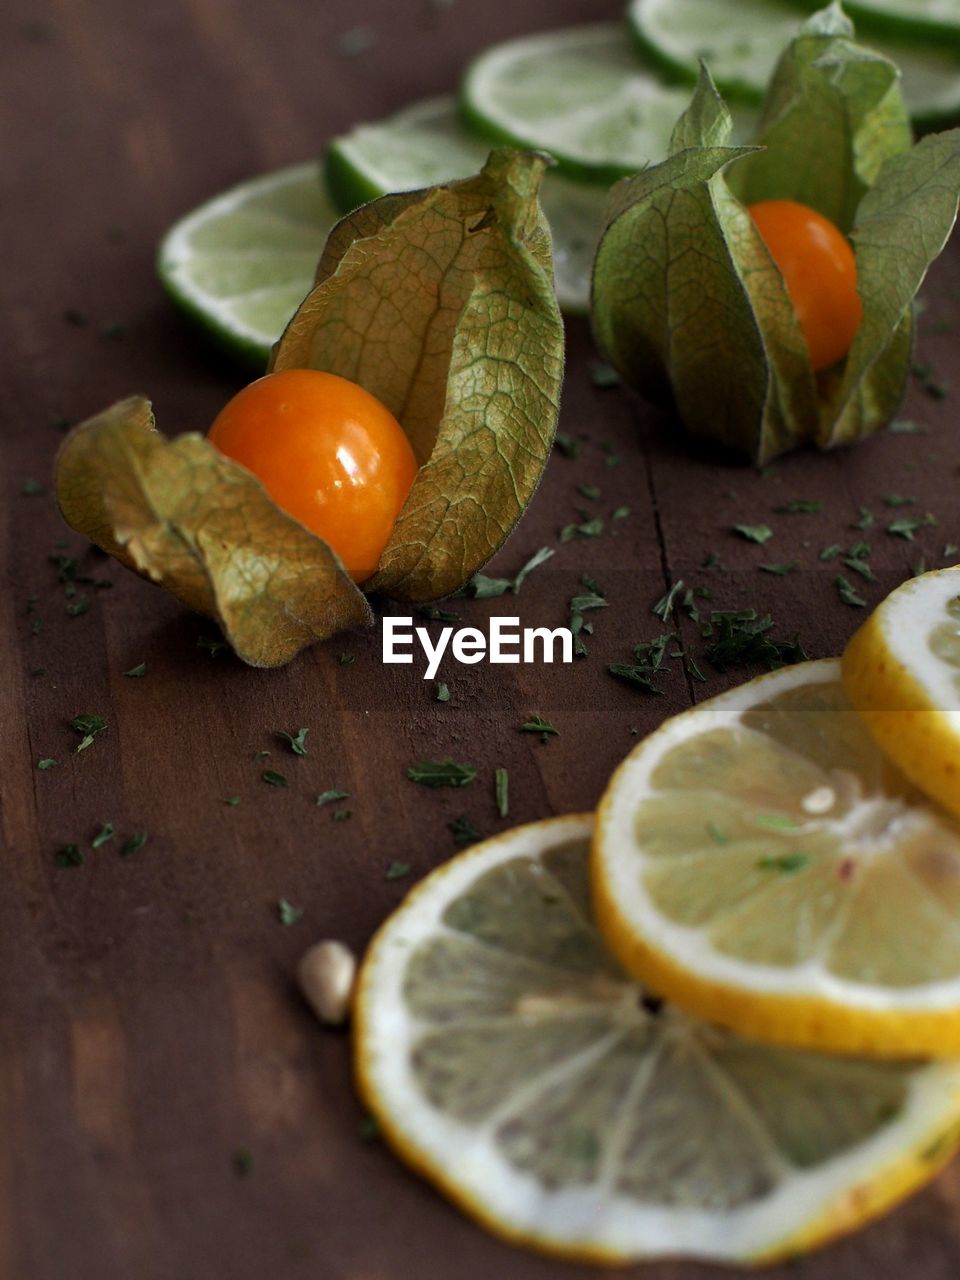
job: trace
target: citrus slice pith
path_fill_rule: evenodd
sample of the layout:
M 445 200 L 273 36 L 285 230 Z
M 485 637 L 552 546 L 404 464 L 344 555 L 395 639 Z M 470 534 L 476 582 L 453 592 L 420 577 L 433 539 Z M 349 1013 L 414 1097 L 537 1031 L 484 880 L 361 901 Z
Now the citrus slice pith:
M 863 1053 L 887 1057 L 960 1056 L 960 826 L 943 810 L 925 801 L 881 754 L 843 691 L 838 660 L 804 663 L 761 677 L 669 720 L 633 751 L 615 773 L 599 808 L 592 877 L 596 915 L 607 942 L 624 965 L 652 988 L 695 1013 L 768 1041 L 841 1053 Z
M 929 572 L 905 582 L 882 601 L 848 644 L 842 659 L 842 675 L 847 694 L 882 750 L 920 789 L 960 816 L 960 570 L 953 568 Z
M 556 1255 L 613 1263 L 653 1256 L 685 1255 L 727 1261 L 765 1261 L 811 1247 L 872 1217 L 930 1176 L 956 1145 L 960 1100 L 960 1065 L 863 1061 L 770 1047 L 698 1022 L 670 1006 L 648 1000 L 607 951 L 591 921 L 588 895 L 589 817 L 568 817 L 524 826 L 478 845 L 444 865 L 415 888 L 377 934 L 362 968 L 355 1011 L 356 1069 L 361 1095 L 395 1151 L 480 1223 L 502 1237 Z

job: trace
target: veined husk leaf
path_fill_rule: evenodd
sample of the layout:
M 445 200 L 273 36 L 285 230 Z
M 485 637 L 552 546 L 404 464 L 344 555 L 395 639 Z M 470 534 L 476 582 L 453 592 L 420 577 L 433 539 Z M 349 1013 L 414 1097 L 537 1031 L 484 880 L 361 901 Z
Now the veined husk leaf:
M 960 190 L 960 128 L 925 137 L 912 150 L 888 160 L 860 204 L 852 234 L 857 263 L 858 287 L 864 306 L 864 320 L 844 363 L 822 387 L 820 445 L 851 444 L 888 422 L 897 409 L 910 366 L 913 301 L 931 263 L 943 249 L 956 220 Z
M 547 160 L 538 154 L 497 149 L 479 176 L 422 191 L 384 197 L 347 216 L 332 232 L 319 265 L 316 284 L 274 349 L 271 368 L 307 367 L 339 374 L 361 383 L 391 410 L 406 430 L 422 466 L 368 589 L 413 602 L 443 597 L 463 585 L 502 544 L 537 487 L 554 435 L 563 369 L 563 326 L 553 290 L 549 230 L 536 198 Z
M 690 108 L 677 127 L 669 159 L 615 188 L 594 266 L 592 317 L 598 343 L 624 378 L 653 399 L 668 391 L 690 431 L 717 439 L 761 462 L 809 440 L 826 447 L 857 440 L 883 426 L 896 413 L 909 371 L 912 342 L 912 302 L 929 265 L 942 248 L 955 219 L 960 181 L 953 133 L 926 139 L 913 150 L 896 68 L 889 60 L 854 44 L 852 27 L 837 3 L 811 17 L 785 51 L 771 80 L 754 148 L 729 148 L 729 119 L 705 68 Z M 747 213 L 746 204 L 767 199 L 791 199 L 812 206 L 852 237 L 865 319 L 849 353 L 837 367 L 813 377 L 805 342 L 781 276 Z
M 726 146 L 733 128 L 729 114 L 704 67 L 690 107 L 676 127 L 668 160 L 618 184 L 612 191 L 607 223 L 595 258 L 591 315 L 597 343 L 625 379 L 648 395 L 669 391 L 681 417 L 693 434 L 711 437 L 762 460 L 796 443 L 797 422 L 806 421 L 811 434 L 816 425 L 816 394 L 805 343 L 783 281 L 744 208 L 731 194 L 724 175 L 727 167 L 752 154 L 750 148 Z
M 254 666 L 273 667 L 287 662 L 306 645 L 345 629 L 373 622 L 370 607 L 329 546 L 277 507 L 254 476 L 195 433 L 169 441 L 154 429 L 149 401 L 131 396 L 80 425 L 66 439 L 57 462 L 56 488 L 61 510 L 68 523 L 133 570 L 167 588 L 189 608 L 215 619 L 239 657 Z
M 463 586 L 504 540 L 536 488 L 553 441 L 563 364 L 563 329 L 553 290 L 550 235 L 539 208 L 538 190 L 547 160 L 538 154 L 496 150 L 478 177 L 372 202 L 335 226 L 320 262 L 316 284 L 274 350 L 273 368 L 309 367 L 337 373 L 359 383 L 389 406 L 409 435 L 421 467 L 375 576 L 363 589 L 386 591 L 403 600 L 434 600 Z M 132 396 L 77 427 L 64 442 L 57 464 L 57 496 L 66 521 L 124 564 L 168 589 L 189 607 L 216 619 L 239 657 L 256 666 L 280 666 L 307 644 L 374 619 L 369 605 L 331 548 L 277 506 L 252 474 L 194 433 L 168 441 L 155 430 L 149 402 Z
M 836 3 L 811 17 L 795 40 L 784 50 L 768 90 L 754 142 L 760 149 L 731 174 L 731 188 L 744 204 L 767 199 L 792 199 L 811 206 L 849 235 L 860 202 L 887 160 L 910 149 L 913 138 L 895 64 L 882 55 L 854 44 L 852 24 Z

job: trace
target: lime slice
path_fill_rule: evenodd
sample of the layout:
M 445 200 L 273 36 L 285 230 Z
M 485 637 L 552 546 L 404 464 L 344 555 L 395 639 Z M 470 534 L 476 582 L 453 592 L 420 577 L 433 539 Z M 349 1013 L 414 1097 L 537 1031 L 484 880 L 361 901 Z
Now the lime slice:
M 960 1055 L 960 825 L 948 813 L 924 800 L 883 757 L 843 690 L 838 660 L 800 664 L 749 682 L 668 721 L 631 753 L 612 779 L 599 810 L 593 881 L 595 908 L 607 940 L 623 963 L 642 980 L 691 1011 L 761 1039 L 827 1051 L 908 1057 Z
M 699 59 L 705 60 L 721 92 L 750 101 L 761 101 L 777 59 L 804 19 L 791 0 L 631 0 L 628 15 L 641 47 L 663 68 L 692 82 L 697 75 Z M 873 34 L 861 40 L 899 65 L 905 102 L 916 124 L 926 126 L 960 117 L 960 53 L 950 49 L 921 47 L 914 42 Z
M 909 38 L 951 42 L 960 46 L 960 0 L 848 0 L 844 7 L 853 18 L 867 30 L 886 31 Z
M 849 643 L 842 659 L 843 677 L 847 693 L 881 748 L 915 784 L 960 818 L 960 579 L 960 570 L 953 568 L 924 573 L 894 590 L 873 612 Z
M 197 208 L 171 228 L 158 247 L 157 271 L 163 285 L 175 302 L 196 320 L 209 335 L 232 354 L 262 371 L 272 346 L 313 284 L 315 268 L 328 233 L 339 216 L 324 190 L 317 164 L 307 163 L 274 172 L 236 186 Z
M 569 817 L 531 824 L 485 842 L 446 863 L 414 889 L 377 935 L 362 967 L 355 1009 L 357 1079 L 366 1104 L 395 1151 L 491 1231 L 544 1252 L 607 1262 L 680 1254 L 729 1262 L 768 1260 L 807 1249 L 872 1217 L 930 1176 L 956 1145 L 960 1098 L 960 1064 L 919 1065 L 832 1058 L 752 1043 L 652 999 L 625 976 L 606 950 L 591 920 L 588 886 L 589 818 Z
M 469 124 L 489 139 L 547 151 L 573 176 L 609 183 L 665 157 L 674 125 L 690 101 L 687 89 L 668 86 L 640 64 L 625 25 L 603 24 L 566 29 L 507 42 L 490 48 L 469 66 L 462 87 L 461 105 Z
M 468 131 L 463 125 L 454 98 L 442 97 L 414 104 L 386 120 L 359 126 L 329 145 L 325 165 L 328 188 L 343 212 L 387 192 L 410 190 L 476 173 L 486 159 L 491 144 Z M 561 307 L 572 314 L 588 311 L 592 260 L 601 228 L 607 188 L 574 180 L 550 170 L 543 183 L 541 201 L 552 231 L 556 290 Z

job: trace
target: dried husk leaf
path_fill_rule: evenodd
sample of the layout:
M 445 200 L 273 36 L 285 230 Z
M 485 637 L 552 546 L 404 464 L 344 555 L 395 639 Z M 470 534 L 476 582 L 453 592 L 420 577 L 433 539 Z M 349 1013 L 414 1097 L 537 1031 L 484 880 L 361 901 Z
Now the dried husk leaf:
M 836 3 L 812 17 L 785 52 L 770 84 L 755 148 L 729 148 L 727 114 L 705 70 L 691 104 L 675 133 L 672 154 L 664 163 L 618 186 L 608 210 L 608 224 L 595 260 L 592 316 L 598 343 L 624 378 L 652 399 L 668 390 L 688 430 L 720 440 L 760 463 L 807 440 L 826 447 L 855 441 L 883 426 L 897 411 L 909 371 L 913 332 L 912 302 L 929 265 L 942 248 L 955 219 L 960 179 L 953 133 L 929 138 L 914 148 L 894 64 L 852 42 L 853 28 Z M 792 199 L 811 205 L 852 236 L 865 319 L 850 351 L 839 366 L 814 378 L 806 345 L 782 279 L 744 206 L 763 199 Z
M 461 587 L 504 540 L 535 489 L 552 446 L 562 377 L 563 329 L 553 290 L 550 234 L 536 198 L 547 159 L 504 149 L 493 152 L 482 173 L 471 180 L 377 200 L 335 226 L 318 267 L 317 282 L 274 351 L 273 368 L 315 367 L 350 377 L 389 405 L 408 433 L 422 467 L 369 590 L 387 590 L 404 600 L 436 599 Z M 77 427 L 65 441 L 57 463 L 57 496 L 67 522 L 124 564 L 167 588 L 190 608 L 216 619 L 239 657 L 256 666 L 280 666 L 309 643 L 374 620 L 369 605 L 330 546 L 280 509 L 251 474 L 197 434 L 168 441 L 155 430 L 149 402 L 132 396 Z
M 384 197 L 347 216 L 332 232 L 318 269 L 317 283 L 275 348 L 271 368 L 307 367 L 348 376 L 376 395 L 399 418 L 422 466 L 369 588 L 413 603 L 448 595 L 469 579 L 502 544 L 536 489 L 552 443 L 563 371 L 563 326 L 553 290 L 549 231 L 536 198 L 547 160 L 539 154 L 498 149 L 478 176 L 418 192 Z
M 57 496 L 64 517 L 79 532 L 143 576 L 166 587 L 189 608 L 216 620 L 239 657 L 254 666 L 273 667 L 289 661 L 301 648 L 343 629 L 371 623 L 372 611 L 332 550 L 274 504 L 256 478 L 195 433 L 169 441 L 154 429 L 149 402 L 132 396 L 77 427 L 66 439 L 57 460 Z

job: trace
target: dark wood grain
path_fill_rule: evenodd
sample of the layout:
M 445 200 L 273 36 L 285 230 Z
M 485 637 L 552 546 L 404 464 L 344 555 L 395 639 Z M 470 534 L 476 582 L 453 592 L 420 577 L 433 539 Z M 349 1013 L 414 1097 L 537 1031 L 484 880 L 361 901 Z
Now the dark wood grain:
M 870 601 L 959 536 L 955 394 L 937 403 L 914 387 L 904 411 L 928 429 L 834 456 L 796 455 L 762 476 L 682 440 L 674 426 L 625 394 L 592 386 L 587 327 L 572 323 L 562 429 L 584 439 L 579 461 L 555 457 L 531 510 L 495 564 L 511 572 L 587 505 L 606 516 L 623 503 L 632 513 L 597 539 L 570 542 L 526 583 L 518 604 L 526 625 L 560 624 L 582 573 L 595 574 L 611 594 L 586 658 L 571 668 L 448 667 L 449 705 L 409 668 L 381 666 L 376 631 L 315 648 L 282 671 L 261 673 L 196 648 L 209 629 L 168 597 L 88 551 L 59 521 L 49 496 L 21 497 L 24 480 L 49 481 L 60 416 L 74 422 L 132 390 L 150 394 L 165 429 L 203 428 L 244 376 L 207 348 L 164 300 L 153 274 L 153 250 L 164 227 L 193 205 L 242 177 L 314 155 L 336 131 L 453 86 L 466 59 L 495 38 L 618 13 L 614 0 L 524 0 L 519 4 L 372 0 L 170 0 L 162 6 L 110 0 L 7 1 L 0 16 L 0 249 L 0 476 L 3 482 L 0 725 L 0 1275 L 5 1280 L 391 1279 L 588 1276 L 506 1247 L 477 1230 L 379 1146 L 360 1140 L 346 1035 L 320 1032 L 293 987 L 294 964 L 310 941 L 332 934 L 360 949 L 409 884 L 383 878 L 395 858 L 419 876 L 454 852 L 447 822 L 465 812 L 483 833 L 498 830 L 492 768 L 510 768 L 511 822 L 593 807 L 614 764 L 660 718 L 742 677 L 742 672 L 691 684 L 675 662 L 658 698 L 616 683 L 604 669 L 661 628 L 650 607 L 673 577 L 711 589 L 713 606 L 769 608 L 782 635 L 798 629 L 812 657 L 837 652 L 862 615 L 840 603 L 820 546 L 851 541 L 859 503 L 878 515 L 871 538 L 880 584 L 855 583 Z M 818 1256 L 772 1274 L 815 1280 L 952 1280 L 960 1269 L 960 1186 L 955 1168 L 893 1216 Z M 945 377 L 955 373 L 955 335 L 929 331 L 957 321 L 960 254 L 952 248 L 931 278 L 921 354 Z M 405 781 L 408 763 L 449 753 L 482 766 L 481 779 L 463 792 L 429 793 Z M 940 522 L 911 545 L 884 534 L 883 493 L 914 493 Z M 114 587 L 97 591 L 88 614 L 69 619 L 52 554 L 71 554 Z M 107 819 L 120 834 L 74 870 L 54 864 L 63 843 L 88 841 Z M 104 714 L 110 727 L 80 756 L 67 721 L 82 710 Z M 338 824 L 313 798 L 333 785 L 350 790 L 352 818 Z M 362 57 L 338 54 L 338 37 L 361 24 L 378 38 Z M 730 533 L 737 521 L 771 522 L 776 538 L 761 549 Z M 292 783 L 285 791 L 264 786 L 254 753 L 265 748 Z M 307 758 L 285 754 L 273 730 L 311 727 Z M 562 730 L 547 746 L 516 729 L 535 710 Z M 795 496 L 823 499 L 822 515 L 774 516 L 771 508 Z M 647 1269 L 654 1280 L 695 1280 L 713 1269 L 672 1263 Z M 759 562 L 798 559 L 803 570 L 782 580 L 757 571 Z M 136 829 L 150 832 L 142 853 L 121 859 L 118 842 Z M 305 909 L 300 923 L 285 929 L 275 914 L 281 896 Z M 515 603 L 463 604 L 471 621 Z M 603 498 L 585 504 L 574 488 L 596 483 Z M 253 1160 L 246 1177 L 234 1165 L 240 1150 Z M 143 660 L 144 679 L 121 674 Z M 699 567 L 713 549 L 722 566 Z

